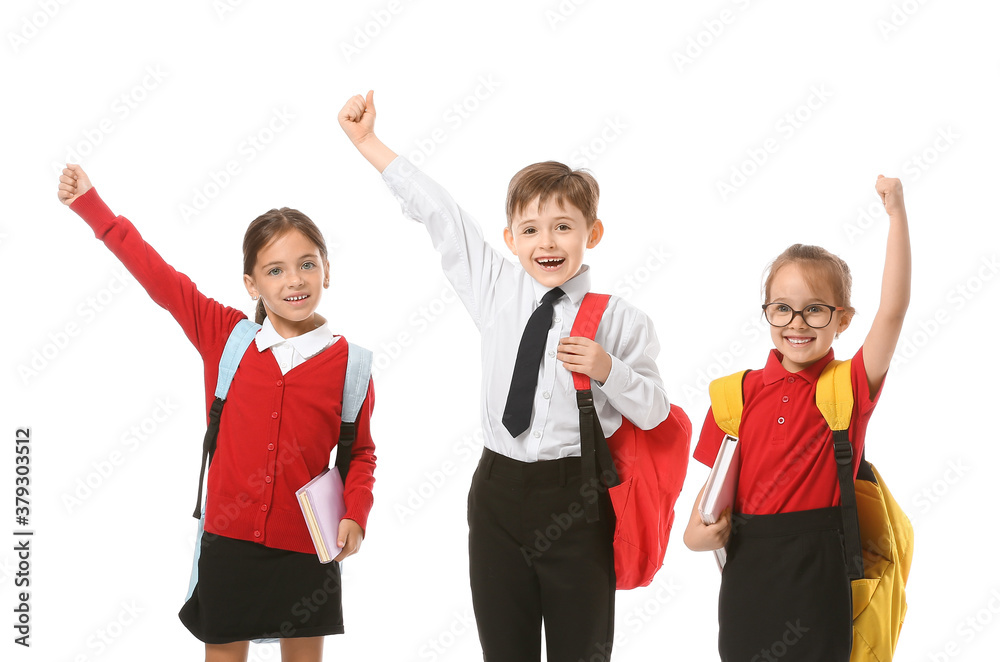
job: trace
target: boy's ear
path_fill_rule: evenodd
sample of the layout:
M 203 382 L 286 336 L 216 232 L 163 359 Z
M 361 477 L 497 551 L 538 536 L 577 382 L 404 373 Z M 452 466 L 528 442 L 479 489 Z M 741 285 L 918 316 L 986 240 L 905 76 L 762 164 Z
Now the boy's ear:
M 252 298 L 256 298 L 257 294 L 255 285 L 254 281 L 250 275 L 244 273 L 244 283 L 248 293 Z
M 594 248 L 602 239 L 604 232 L 603 224 L 599 219 L 595 219 L 593 226 L 592 226 L 588 237 L 587 248 Z
M 504 239 L 506 244 L 513 254 L 516 256 L 517 254 L 516 246 L 514 242 L 514 237 L 511 229 L 509 226 L 504 229 Z

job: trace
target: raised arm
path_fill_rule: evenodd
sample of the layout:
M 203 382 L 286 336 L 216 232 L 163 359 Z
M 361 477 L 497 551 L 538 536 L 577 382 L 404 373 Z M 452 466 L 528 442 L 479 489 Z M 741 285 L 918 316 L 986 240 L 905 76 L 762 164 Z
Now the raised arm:
M 174 269 L 146 242 L 128 219 L 114 214 L 98 195 L 87 175 L 79 165 L 68 164 L 59 179 L 58 198 L 86 221 L 95 234 L 122 263 L 156 303 L 168 311 L 178 322 L 189 339 L 203 356 L 209 348 L 219 349 L 236 323 L 245 317 L 240 311 L 224 306 L 202 294 L 188 277 Z
M 60 201 L 65 205 L 70 206 L 78 198 L 87 192 L 93 187 L 87 175 L 79 165 L 73 164 L 68 164 L 63 170 L 59 180 L 59 185 L 57 194 Z
M 479 329 L 488 321 L 493 302 L 510 296 L 510 288 L 497 285 L 502 282 L 509 284 L 515 282 L 517 271 L 510 261 L 506 260 L 485 240 L 479 224 L 459 206 L 447 191 L 404 158 L 399 157 L 378 140 L 373 133 L 374 117 L 373 93 L 369 92 L 365 100 L 359 94 L 347 101 L 338 119 L 345 132 L 365 158 L 382 173 L 383 179 L 399 202 L 405 216 L 422 224 L 429 234 L 435 249 L 440 254 L 443 271 Z
M 360 153 L 381 173 L 398 155 L 382 143 L 374 134 L 374 124 L 376 113 L 373 98 L 373 91 L 370 90 L 365 98 L 358 94 L 348 100 L 340 112 L 338 118 L 340 125 Z
M 902 327 L 910 296 L 911 270 L 911 254 L 907 218 L 903 200 L 901 180 L 878 175 L 876 189 L 882 200 L 889 217 L 889 228 L 880 302 L 879 307 L 863 346 L 864 361 L 871 394 L 877 392 L 889 367 Z

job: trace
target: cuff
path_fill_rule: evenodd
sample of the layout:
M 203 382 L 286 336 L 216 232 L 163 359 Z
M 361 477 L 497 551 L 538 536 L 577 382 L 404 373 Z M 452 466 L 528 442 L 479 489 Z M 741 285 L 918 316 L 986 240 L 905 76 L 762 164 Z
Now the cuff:
M 420 216 L 413 209 L 412 194 L 408 193 L 415 186 L 414 177 L 421 171 L 403 156 L 397 156 L 382 172 L 382 179 L 400 205 L 404 217 L 416 222 L 422 222 Z
M 373 504 L 373 497 L 371 493 L 362 491 L 362 493 L 355 495 L 349 500 L 345 499 L 346 512 L 344 518 L 356 521 L 361 527 L 364 532 L 367 532 L 367 522 L 369 514 Z
M 98 238 L 102 237 L 113 224 L 116 216 L 99 196 L 94 186 L 84 194 L 78 198 L 70 205 L 70 209 L 79 215 L 94 231 Z
M 409 178 L 418 169 L 403 156 L 397 156 L 381 173 L 383 180 L 388 184 L 392 185 L 394 180 L 397 180 Z
M 628 373 L 629 369 L 620 359 L 610 354 L 612 362 L 612 366 L 607 378 L 603 383 L 592 380 L 595 385 L 611 400 L 620 395 L 623 391 L 628 382 L 629 377 Z

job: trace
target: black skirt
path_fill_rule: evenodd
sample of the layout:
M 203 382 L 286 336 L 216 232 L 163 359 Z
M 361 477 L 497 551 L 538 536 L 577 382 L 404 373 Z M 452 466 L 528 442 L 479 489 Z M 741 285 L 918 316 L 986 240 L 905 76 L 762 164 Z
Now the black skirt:
M 841 509 L 835 507 L 774 515 L 733 515 L 734 526 L 721 583 L 719 601 L 719 649 L 722 662 L 780 659 L 784 662 L 848 662 L 852 646 L 852 593 L 843 552 Z
M 340 568 L 337 562 L 321 564 L 316 555 L 265 547 L 259 544 L 207 533 L 203 535 L 198 566 L 198 581 L 191 596 L 179 611 L 180 620 L 202 642 L 213 644 L 259 639 L 310 637 L 344 633 Z

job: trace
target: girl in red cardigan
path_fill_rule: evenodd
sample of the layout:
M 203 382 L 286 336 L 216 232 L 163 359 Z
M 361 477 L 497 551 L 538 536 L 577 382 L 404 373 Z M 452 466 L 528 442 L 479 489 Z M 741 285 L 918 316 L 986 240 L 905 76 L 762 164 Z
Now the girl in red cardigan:
M 771 327 L 773 349 L 763 370 L 748 371 L 743 382 L 744 407 L 740 427 L 740 468 L 732 517 L 727 513 L 712 525 L 703 524 L 697 510 L 699 494 L 683 539 L 693 551 L 728 549 L 719 597 L 719 649 L 723 662 L 786 658 L 804 662 L 848 662 L 852 646 L 852 595 L 841 537 L 840 493 L 831 432 L 816 404 L 816 382 L 823 368 L 833 359 L 832 342 L 850 324 L 854 311 L 850 304 L 851 275 L 843 260 L 818 247 L 793 245 L 772 262 L 765 284 L 764 314 Z M 902 326 L 910 291 L 910 245 L 900 180 L 879 176 L 875 185 L 890 219 L 880 303 L 865 342 L 850 362 L 855 404 L 849 430 L 856 474 L 861 461 L 866 425 L 877 402 Z M 709 411 L 693 457 L 707 465 L 713 465 L 724 435 Z
M 268 212 L 252 222 L 244 238 L 244 280 L 248 293 L 257 303 L 257 321 L 262 327 L 242 358 L 231 386 L 219 429 L 217 445 L 208 476 L 204 535 L 200 552 L 198 584 L 178 615 L 187 628 L 206 644 L 206 662 L 227 662 L 247 659 L 250 639 L 280 638 L 283 659 L 320 661 L 324 635 L 343 633 L 339 564 L 320 565 L 294 492 L 328 466 L 339 436 L 343 382 L 347 361 L 347 341 L 331 332 L 325 319 L 316 312 L 323 290 L 330 286 L 326 245 L 318 228 L 301 212 L 285 208 Z M 144 240 L 128 220 L 109 211 L 80 166 L 67 164 L 60 178 L 58 198 L 81 216 L 151 296 L 176 319 L 205 362 L 206 410 L 213 398 L 222 350 L 234 326 L 247 316 L 202 295 L 191 280 L 168 265 Z M 358 419 L 344 494 L 347 512 L 339 527 L 337 562 L 359 550 L 371 506 L 375 455 L 369 426 L 374 397 L 371 383 Z M 316 599 L 316 591 L 323 591 L 325 600 Z

